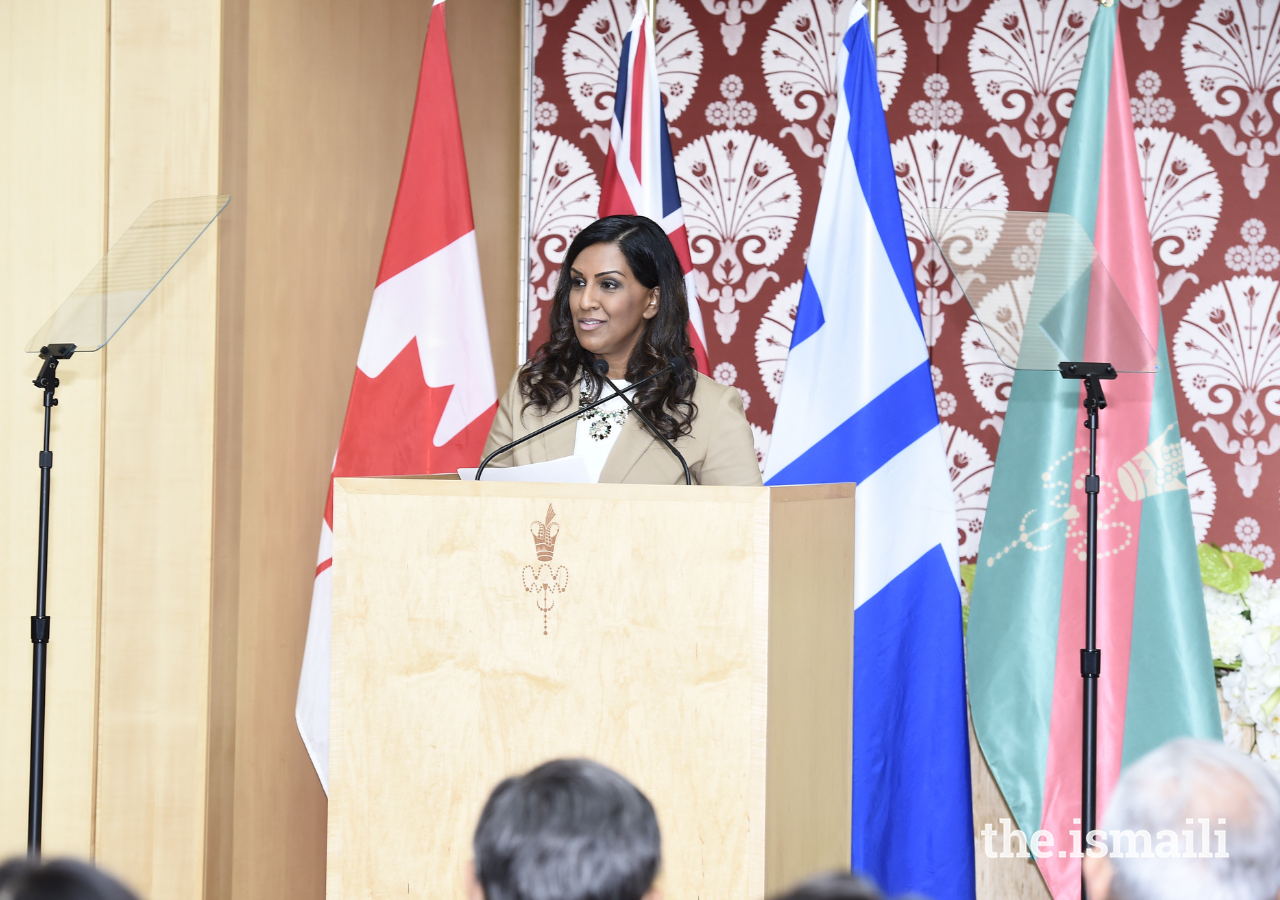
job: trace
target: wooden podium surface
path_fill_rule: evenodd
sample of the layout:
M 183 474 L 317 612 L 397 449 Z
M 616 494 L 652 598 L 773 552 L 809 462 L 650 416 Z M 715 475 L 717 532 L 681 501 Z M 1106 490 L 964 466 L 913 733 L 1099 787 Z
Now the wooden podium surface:
M 497 781 L 554 757 L 583 756 L 609 764 L 635 782 L 655 804 L 664 840 L 660 886 L 668 899 L 769 897 L 805 875 L 849 865 L 853 631 L 853 485 L 772 488 L 478 483 L 427 479 L 338 479 L 334 499 L 334 562 L 328 898 L 461 897 L 471 838 L 482 804 Z

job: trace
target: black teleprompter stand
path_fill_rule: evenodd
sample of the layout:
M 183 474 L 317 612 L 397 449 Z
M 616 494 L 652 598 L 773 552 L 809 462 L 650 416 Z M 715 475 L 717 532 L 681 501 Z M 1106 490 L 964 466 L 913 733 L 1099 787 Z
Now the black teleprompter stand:
M 1083 380 L 1085 388 L 1086 427 L 1089 431 L 1089 469 L 1085 479 L 1087 540 L 1086 549 L 1086 625 L 1085 648 L 1081 650 L 1081 675 L 1084 680 L 1082 778 L 1082 834 L 1085 843 L 1096 825 L 1097 729 L 1097 691 L 1100 672 L 1100 651 L 1096 645 L 1097 581 L 1097 515 L 1100 480 L 1096 470 L 1099 413 L 1107 404 L 1101 384 L 1101 380 L 1114 380 L 1117 376 L 1116 368 L 1107 363 L 1061 362 L 1058 367 L 1063 378 Z M 1088 900 L 1082 874 L 1081 900 Z
M 59 404 L 54 395 L 59 383 L 55 370 L 76 352 L 92 352 L 101 349 L 217 219 L 231 198 L 226 195 L 161 199 L 147 207 L 25 346 L 29 352 L 38 347 L 43 364 L 33 384 L 43 392 L 44 420 L 43 448 L 38 459 L 41 475 L 36 616 L 32 617 L 33 672 L 28 834 L 28 856 L 38 857 L 41 850 L 44 761 L 47 651 L 50 638 L 50 621 L 46 606 L 49 539 L 50 486 L 53 458 L 50 448 L 52 408 Z
M 29 803 L 27 849 L 29 857 L 37 858 L 41 850 L 47 649 L 50 636 L 50 618 L 47 614 L 46 601 L 51 470 L 54 457 L 50 449 L 51 411 L 59 402 L 53 395 L 60 383 L 56 371 L 59 361 L 69 359 L 75 350 L 75 344 L 51 344 L 41 348 L 40 357 L 44 362 L 33 384 L 43 391 L 44 420 L 43 448 L 39 456 L 39 467 L 41 472 L 36 613 L 31 620 L 31 638 L 33 645 L 32 710 L 29 783 Z

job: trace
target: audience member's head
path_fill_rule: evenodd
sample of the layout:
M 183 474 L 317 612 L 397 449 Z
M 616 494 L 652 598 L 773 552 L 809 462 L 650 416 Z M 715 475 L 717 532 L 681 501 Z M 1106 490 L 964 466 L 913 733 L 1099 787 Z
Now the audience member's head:
M 1102 828 L 1111 835 L 1110 856 L 1083 859 L 1090 900 L 1170 900 L 1210 898 L 1217 900 L 1276 900 L 1280 895 L 1280 781 L 1259 761 L 1215 741 L 1182 739 L 1171 742 L 1144 756 L 1123 773 L 1106 811 Z M 1224 831 L 1225 857 L 1203 856 L 1205 831 Z M 1146 832 L 1156 850 L 1150 852 L 1144 839 L 1136 847 L 1116 840 L 1116 832 Z M 1208 841 L 1213 855 L 1220 849 L 1216 835 Z M 1186 854 L 1189 831 L 1194 856 Z M 1179 855 L 1169 859 L 1173 847 Z
M 87 863 L 69 859 L 56 859 L 46 863 L 19 858 L 0 865 L 0 900 L 137 900 L 136 896 L 113 877 Z
M 660 864 L 660 834 L 652 803 L 627 779 L 603 765 L 586 760 L 556 760 L 544 764 L 522 776 L 506 779 L 493 790 L 482 812 L 474 838 L 474 871 L 473 898 L 486 900 L 639 900 L 649 895 Z
M 777 900 L 882 900 L 882 896 L 874 884 L 855 875 L 847 873 L 833 873 L 813 878 L 798 885 Z

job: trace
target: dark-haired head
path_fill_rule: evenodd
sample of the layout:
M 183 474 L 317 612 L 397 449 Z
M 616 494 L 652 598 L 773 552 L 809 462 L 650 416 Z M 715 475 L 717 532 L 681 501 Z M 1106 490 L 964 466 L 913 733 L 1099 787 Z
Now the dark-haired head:
M 650 891 L 660 863 L 660 836 L 654 809 L 646 797 L 624 777 L 602 765 L 586 760 L 567 759 L 548 762 L 519 777 L 506 779 L 495 788 L 484 807 L 474 838 L 475 879 L 486 900 L 640 900 Z
M 68 859 L 57 859 L 44 863 L 19 857 L 0 865 L 0 900 L 137 900 L 136 896 L 113 877 L 87 863 Z
M 832 873 L 813 878 L 796 886 L 776 900 L 881 900 L 882 896 L 874 884 L 850 873 Z
M 694 356 L 687 332 L 689 311 L 682 268 L 668 237 L 656 223 L 643 216 L 609 216 L 593 223 L 576 235 L 565 256 L 550 309 L 550 336 L 520 373 L 519 382 L 526 407 L 546 412 L 568 395 L 576 383 L 585 383 L 588 398 L 598 396 L 604 381 L 591 367 L 601 357 L 610 363 L 610 377 L 635 381 L 665 369 L 672 359 L 685 360 L 684 372 L 663 374 L 636 390 L 633 402 L 669 440 L 688 433 L 696 411 L 691 400 L 697 377 Z

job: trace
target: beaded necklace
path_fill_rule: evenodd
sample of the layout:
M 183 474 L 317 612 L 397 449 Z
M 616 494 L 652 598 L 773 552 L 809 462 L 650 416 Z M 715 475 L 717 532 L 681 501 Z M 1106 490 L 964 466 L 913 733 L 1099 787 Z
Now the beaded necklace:
M 619 429 L 625 424 L 630 410 L 626 408 L 619 410 L 606 412 L 598 407 L 581 414 L 581 418 L 588 423 L 588 434 L 595 441 L 602 441 L 606 439 L 612 434 L 614 429 Z

